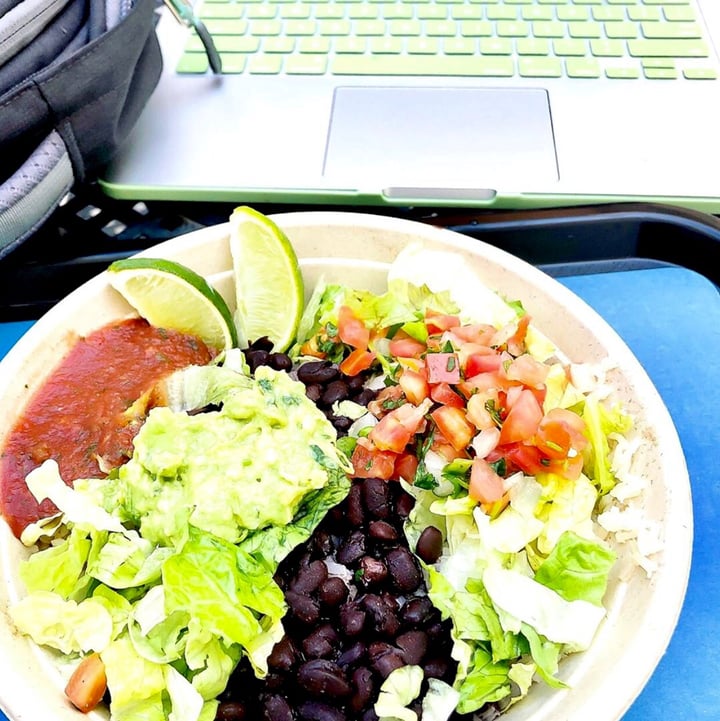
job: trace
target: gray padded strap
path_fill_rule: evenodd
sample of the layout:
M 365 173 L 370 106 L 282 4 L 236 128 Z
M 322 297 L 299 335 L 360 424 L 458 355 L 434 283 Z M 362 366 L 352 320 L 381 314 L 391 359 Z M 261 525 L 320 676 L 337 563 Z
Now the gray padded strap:
M 33 233 L 56 207 L 74 183 L 73 170 L 67 149 L 61 137 L 56 131 L 52 131 L 17 171 L 0 186 L 0 259 Z
M 39 32 L 53 20 L 67 4 L 68 0 L 24 0 L 0 17 L 0 65 L 6 62 L 35 39 Z

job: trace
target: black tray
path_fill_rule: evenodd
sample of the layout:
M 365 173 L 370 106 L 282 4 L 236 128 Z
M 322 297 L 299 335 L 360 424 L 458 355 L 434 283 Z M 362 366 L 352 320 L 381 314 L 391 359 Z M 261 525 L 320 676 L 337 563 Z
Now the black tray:
M 609 204 L 605 205 L 525 211 L 456 211 L 447 209 L 354 207 L 331 206 L 332 210 L 362 211 L 395 216 L 446 227 L 482 240 L 525 259 L 555 277 L 675 264 L 696 270 L 720 286 L 720 218 L 672 206 L 645 204 Z M 105 269 L 109 263 L 167 239 L 212 224 L 226 221 L 235 204 L 144 202 L 120 201 L 109 198 L 93 185 L 68 198 L 43 229 L 0 263 L 0 321 L 35 319 L 83 282 Z M 317 206 L 253 205 L 262 213 L 321 209 Z

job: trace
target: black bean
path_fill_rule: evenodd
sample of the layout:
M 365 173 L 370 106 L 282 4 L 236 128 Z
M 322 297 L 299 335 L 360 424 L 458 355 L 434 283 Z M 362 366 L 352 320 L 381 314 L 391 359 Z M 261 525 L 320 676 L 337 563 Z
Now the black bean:
M 314 629 L 303 641 L 302 644 L 303 650 L 307 658 L 328 658 L 334 654 L 338 644 L 339 640 L 337 633 L 331 624 L 326 623 Z
M 360 527 L 364 521 L 364 509 L 362 499 L 362 488 L 359 483 L 355 483 L 351 487 L 346 499 L 347 513 L 347 519 L 353 528 Z
M 298 650 L 293 640 L 289 636 L 284 636 L 281 640 L 277 642 L 268 658 L 268 664 L 270 668 L 285 671 L 291 670 L 298 660 Z
M 387 481 L 376 478 L 368 478 L 364 480 L 362 487 L 363 491 L 363 499 L 365 507 L 370 515 L 379 519 L 387 519 L 391 514 L 389 485 Z
M 311 539 L 312 546 L 321 556 L 325 558 L 330 556 L 335 551 L 335 544 L 331 533 L 326 529 L 318 527 L 316 530 Z
M 305 721 L 346 721 L 345 715 L 341 710 L 326 703 L 315 701 L 308 701 L 301 704 L 299 708 L 300 717 Z
M 433 564 L 441 557 L 443 546 L 443 540 L 441 531 L 433 526 L 427 526 L 421 534 L 417 542 L 416 549 L 417 554 L 426 564 Z
M 317 403 L 322 395 L 323 389 L 322 385 L 318 384 L 310 384 L 306 386 L 306 397 L 314 403 Z
M 294 716 L 291 707 L 286 699 L 279 695 L 274 694 L 265 698 L 263 702 L 263 709 L 262 718 L 266 721 L 294 721 Z
M 390 675 L 391 672 L 405 665 L 401 652 L 393 646 L 384 642 L 375 642 L 369 645 L 368 652 L 371 666 L 383 679 Z
M 345 374 L 341 374 L 341 378 L 347 383 L 349 390 L 353 393 L 360 391 L 363 387 L 365 382 L 365 378 L 362 373 L 358 373 L 358 374 L 351 376 Z
M 391 524 L 383 520 L 373 520 L 368 527 L 368 532 L 369 536 L 377 540 L 386 541 L 396 541 L 399 536 L 398 530 Z
M 346 602 L 340 609 L 339 618 L 341 629 L 345 635 L 351 637 L 356 636 L 362 632 L 364 627 L 367 615 L 365 610 L 356 602 Z
M 365 554 L 366 550 L 365 536 L 361 531 L 357 530 L 351 532 L 349 536 L 340 544 L 336 556 L 337 561 L 343 565 L 350 566 L 357 562 Z
M 274 346 L 273 342 L 266 336 L 263 336 L 249 343 L 249 350 L 263 350 L 267 352 L 271 352 Z
M 286 353 L 270 353 L 267 360 L 268 365 L 275 370 L 280 371 L 289 372 L 292 368 L 292 361 Z
M 426 678 L 436 678 L 442 680 L 446 680 L 450 673 L 451 668 L 448 660 L 445 658 L 436 657 L 427 661 L 423 664 L 423 668 Z
M 349 390 L 345 381 L 337 379 L 330 382 L 326 387 L 319 401 L 319 405 L 326 407 L 331 407 L 334 403 L 346 400 L 349 396 Z
M 299 366 L 297 372 L 298 379 L 305 384 L 326 384 L 334 380 L 339 376 L 338 368 L 327 361 L 310 361 Z
M 299 667 L 297 677 L 298 684 L 314 697 L 321 697 L 340 698 L 348 696 L 351 692 L 350 686 L 341 668 L 335 662 L 325 659 L 313 659 L 306 662 Z
M 259 367 L 268 363 L 269 354 L 267 351 L 259 349 L 250 349 L 244 352 L 249 367 L 252 373 Z
M 367 651 L 366 645 L 362 641 L 358 641 L 345 649 L 340 655 L 337 660 L 338 665 L 342 667 L 352 666 L 365 658 Z
M 401 519 L 407 518 L 415 504 L 415 500 L 413 496 L 402 489 L 401 490 L 395 502 L 396 514 Z
M 433 610 L 433 604 L 427 596 L 418 596 L 407 601 L 402 610 L 402 618 L 404 623 L 410 626 L 418 626 L 423 624 L 432 616 Z
M 362 604 L 365 609 L 370 615 L 374 629 L 379 634 L 393 638 L 398 631 L 400 626 L 399 620 L 390 602 L 383 597 L 373 593 L 368 593 L 363 597 Z
M 371 707 L 364 712 L 361 718 L 361 721 L 379 721 L 379 718 L 374 710 L 374 707 Z
M 293 617 L 305 624 L 312 624 L 316 623 L 320 615 L 320 611 L 319 606 L 316 600 L 308 596 L 291 591 L 285 592 L 285 599 L 289 607 L 289 609 Z
M 395 640 L 395 644 L 401 651 L 406 664 L 411 665 L 416 665 L 420 664 L 424 657 L 427 650 L 428 642 L 428 638 L 426 633 L 420 630 L 411 630 L 397 636 Z
M 353 401 L 358 404 L 366 407 L 373 400 L 374 400 L 377 394 L 376 392 L 370 389 L 365 388 L 361 390 L 355 395 L 352 398 Z
M 348 596 L 349 590 L 344 581 L 338 577 L 334 576 L 326 579 L 320 586 L 318 590 L 318 596 L 321 602 L 327 606 L 333 608 L 338 606 L 346 600 Z
M 330 420 L 336 430 L 342 433 L 347 431 L 351 426 L 353 422 L 351 418 L 344 416 L 334 416 Z
M 311 562 L 306 566 L 300 568 L 295 578 L 291 581 L 290 590 L 299 594 L 312 594 L 328 576 L 327 566 L 323 561 L 318 559 Z
M 356 714 L 368 705 L 374 696 L 374 681 L 372 671 L 365 667 L 359 667 L 352 673 L 351 682 L 354 689 L 354 693 L 349 702 L 349 706 Z
M 233 701 L 219 703 L 215 717 L 216 721 L 243 721 L 248 717 L 247 707 L 242 703 Z
M 390 576 L 394 585 L 400 592 L 405 593 L 414 591 L 419 587 L 422 582 L 422 574 L 414 556 L 406 547 L 399 546 L 390 550 L 386 557 L 386 562 Z
M 361 558 L 359 563 L 360 581 L 365 586 L 372 586 L 380 584 L 388 577 L 388 570 L 384 562 L 371 556 L 366 555 Z

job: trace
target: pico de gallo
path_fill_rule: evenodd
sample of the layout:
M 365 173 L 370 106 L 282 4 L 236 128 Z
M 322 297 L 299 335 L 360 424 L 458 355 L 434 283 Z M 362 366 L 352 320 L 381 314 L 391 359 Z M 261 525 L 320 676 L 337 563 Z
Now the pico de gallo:
M 424 564 L 433 604 L 453 620 L 454 658 L 460 659 L 454 702 L 460 714 L 474 712 L 488 702 L 501 701 L 508 705 L 523 697 L 536 677 L 559 688 L 558 662 L 566 653 L 587 649 L 605 613 L 602 602 L 615 554 L 594 527 L 599 501 L 618 481 L 611 469 L 612 449 L 632 427 L 629 416 L 595 392 L 581 391 L 573 382 L 574 366 L 536 328 L 520 302 L 499 302 L 501 323 L 469 317 L 448 291 L 437 292 L 396 278 L 381 295 L 336 285 L 319 285 L 308 306 L 294 354 L 298 357 L 332 360 L 347 375 L 377 371 L 372 383 L 379 393 L 339 442 L 351 458 L 354 477 L 400 481 L 417 500 L 405 529 L 411 545 L 430 524 L 443 531 L 443 554 L 435 565 Z

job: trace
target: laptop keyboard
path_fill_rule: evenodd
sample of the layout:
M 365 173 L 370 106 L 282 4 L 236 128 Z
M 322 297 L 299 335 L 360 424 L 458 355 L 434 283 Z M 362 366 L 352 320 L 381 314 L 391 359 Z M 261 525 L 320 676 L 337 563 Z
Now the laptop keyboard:
M 651 79 L 718 80 L 718 69 L 693 1 L 689 0 L 204 0 L 197 12 L 212 35 L 227 74 L 374 76 L 474 76 L 481 77 Z M 176 69 L 181 73 L 196 74 L 210 72 L 201 39 L 192 34 Z

